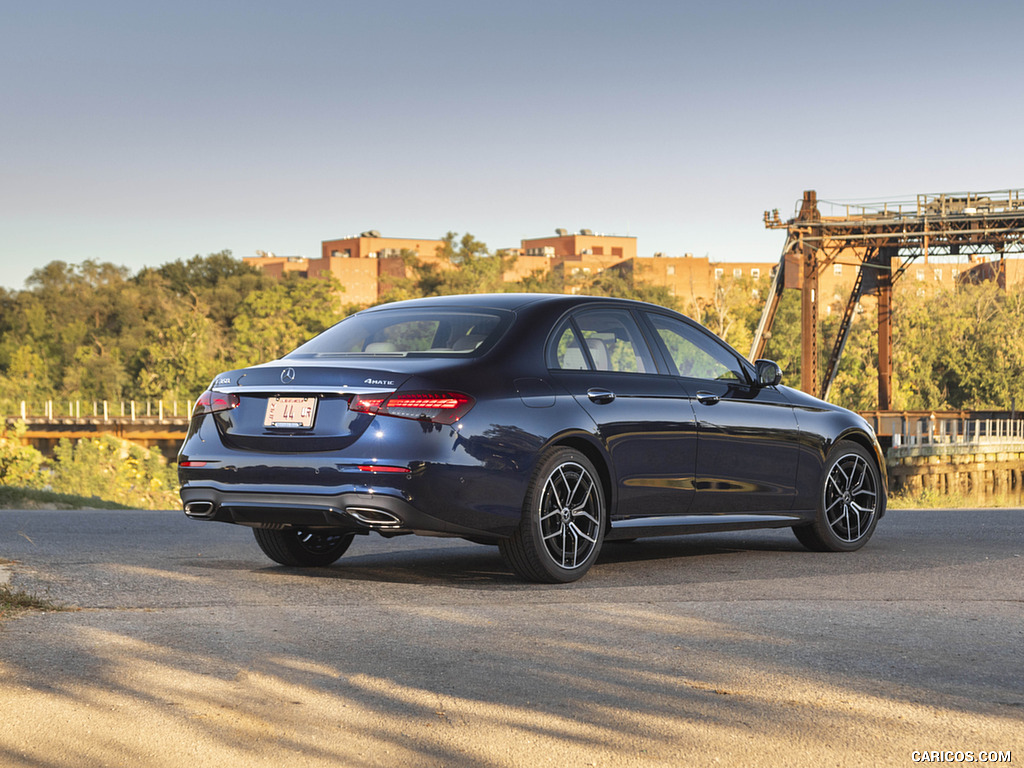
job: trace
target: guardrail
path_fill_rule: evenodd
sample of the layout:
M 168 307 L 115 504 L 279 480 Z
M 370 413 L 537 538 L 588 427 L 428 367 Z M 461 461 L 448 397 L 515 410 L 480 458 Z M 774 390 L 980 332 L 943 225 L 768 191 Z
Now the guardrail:
M 155 418 L 159 421 L 189 417 L 194 404 L 191 400 L 166 402 L 162 400 L 131 401 L 120 401 L 112 404 L 108 401 L 62 401 L 48 400 L 39 404 L 31 404 L 26 401 L 20 401 L 20 418 L 27 421 L 34 418 L 50 421 L 59 421 L 65 419 L 85 419 L 109 421 L 148 419 Z
M 1024 419 L 966 419 L 960 420 L 932 418 L 916 422 L 915 432 L 896 433 L 892 435 L 894 448 L 924 445 L 970 445 L 1003 444 L 1024 442 Z
M 880 439 L 885 445 L 893 447 L 905 447 L 931 445 L 953 445 L 1015 443 L 1024 441 L 1024 419 L 1015 411 L 865 411 L 860 414 L 869 421 Z

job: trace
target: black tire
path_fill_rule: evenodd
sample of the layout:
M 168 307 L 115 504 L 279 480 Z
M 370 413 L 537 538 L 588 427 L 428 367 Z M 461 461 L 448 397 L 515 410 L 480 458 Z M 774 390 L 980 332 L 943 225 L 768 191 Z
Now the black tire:
M 296 567 L 320 567 L 330 565 L 339 559 L 346 551 L 355 536 L 351 533 L 319 533 L 295 529 L 277 530 L 261 528 L 254 528 L 253 533 L 260 548 L 270 559 L 282 565 Z
M 499 549 L 506 562 L 516 574 L 529 581 L 544 583 L 568 583 L 581 578 L 598 558 L 604 538 L 607 512 L 600 476 L 592 463 L 581 452 L 562 446 L 555 446 L 542 454 L 527 490 L 520 523 L 515 533 L 509 538 L 499 542 Z
M 813 523 L 794 527 L 793 531 L 800 543 L 812 551 L 850 552 L 860 549 L 870 538 L 884 509 L 885 501 L 880 473 L 870 453 L 858 443 L 843 441 L 835 445 L 826 460 L 818 493 L 816 519 Z

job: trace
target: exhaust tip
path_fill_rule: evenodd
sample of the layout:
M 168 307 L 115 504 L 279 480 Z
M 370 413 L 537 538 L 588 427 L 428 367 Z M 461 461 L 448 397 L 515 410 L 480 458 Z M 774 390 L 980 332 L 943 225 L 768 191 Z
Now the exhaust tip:
M 402 523 L 401 519 L 389 512 L 379 509 L 364 507 L 348 507 L 344 510 L 349 516 L 366 525 L 377 528 L 391 528 L 400 527 Z
M 184 505 L 184 510 L 186 515 L 193 518 L 203 519 L 207 519 L 213 516 L 215 510 L 213 502 L 203 501 L 189 502 Z

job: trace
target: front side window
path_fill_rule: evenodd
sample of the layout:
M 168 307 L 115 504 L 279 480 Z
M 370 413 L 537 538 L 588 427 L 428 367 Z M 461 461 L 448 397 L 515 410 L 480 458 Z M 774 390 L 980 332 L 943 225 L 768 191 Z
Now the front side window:
M 688 378 L 746 383 L 747 379 L 739 360 L 728 348 L 696 329 L 674 318 L 658 314 L 649 314 L 648 316 L 663 344 L 677 375 Z

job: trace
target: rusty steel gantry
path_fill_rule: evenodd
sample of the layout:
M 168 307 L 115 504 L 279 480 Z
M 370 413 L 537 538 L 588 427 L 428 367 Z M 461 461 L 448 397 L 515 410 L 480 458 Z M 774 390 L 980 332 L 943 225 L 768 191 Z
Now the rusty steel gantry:
M 826 399 L 838 368 L 858 302 L 863 295 L 876 295 L 878 305 L 878 410 L 892 409 L 892 320 L 894 283 L 917 258 L 993 255 L 1001 259 L 1005 254 L 1024 252 L 1024 190 L 981 193 L 919 194 L 914 202 L 847 205 L 843 216 L 821 216 L 816 191 L 805 191 L 795 217 L 783 223 L 777 209 L 763 214 L 766 228 L 787 230 L 787 236 L 751 349 L 751 360 L 763 356 L 783 289 L 801 289 L 801 390 Z M 817 381 L 818 355 L 819 277 L 828 266 L 838 263 L 856 266 L 855 280 L 823 378 Z

